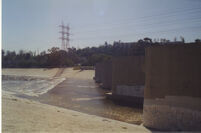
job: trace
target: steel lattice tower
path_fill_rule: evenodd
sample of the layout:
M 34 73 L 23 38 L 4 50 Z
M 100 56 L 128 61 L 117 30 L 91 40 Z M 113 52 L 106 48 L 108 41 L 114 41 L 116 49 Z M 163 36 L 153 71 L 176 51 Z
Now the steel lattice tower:
M 70 44 L 69 45 L 70 38 L 69 40 L 70 32 L 69 34 L 70 30 L 70 29 L 69 25 L 65 26 L 62 21 L 62 24 L 58 27 L 61 27 L 61 31 L 58 33 L 61 33 L 61 38 L 60 36 L 61 42 L 61 49 L 67 51 Z

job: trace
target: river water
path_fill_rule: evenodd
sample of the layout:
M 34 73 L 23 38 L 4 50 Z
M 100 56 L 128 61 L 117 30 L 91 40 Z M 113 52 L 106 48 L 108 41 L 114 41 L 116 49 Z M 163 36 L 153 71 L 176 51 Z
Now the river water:
M 38 96 L 48 92 L 48 90 L 52 89 L 53 88 L 58 84 L 65 80 L 65 78 L 45 78 L 29 76 L 25 76 L 7 75 L 2 75 L 2 90 L 4 91 L 8 91 L 14 94 L 19 95 L 35 96 L 39 97 Z
M 69 109 L 90 114 L 127 122 L 129 123 L 140 124 L 142 123 L 142 109 L 133 107 L 123 106 L 116 103 L 106 98 L 105 93 L 109 92 L 102 89 L 91 79 L 70 78 L 40 78 L 36 77 L 16 76 L 3 76 L 2 81 L 2 87 L 3 91 L 8 91 L 18 96 L 26 98 L 30 98 L 39 102 Z

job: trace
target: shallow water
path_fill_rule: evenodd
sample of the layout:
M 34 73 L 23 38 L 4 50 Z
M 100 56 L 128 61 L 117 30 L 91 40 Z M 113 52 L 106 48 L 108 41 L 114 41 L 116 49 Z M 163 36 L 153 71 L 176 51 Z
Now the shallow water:
M 40 96 L 39 97 L 39 101 L 43 103 L 49 104 L 82 112 L 94 115 L 96 115 L 113 119 L 136 124 L 141 124 L 142 122 L 142 109 L 140 108 L 135 107 L 123 106 L 106 98 L 105 93 L 109 92 L 105 90 L 104 90 L 97 85 L 94 81 L 93 79 L 83 79 L 71 78 L 67 78 L 66 80 L 56 86 L 51 90 L 44 94 Z
M 70 78 L 64 79 L 66 78 L 41 78 L 37 77 L 15 76 L 3 76 L 2 84 L 2 88 L 4 91 L 8 91 L 25 98 L 31 98 L 32 100 L 36 100 L 40 102 L 69 109 L 75 110 L 81 112 L 96 115 L 113 119 L 136 124 L 142 124 L 142 109 L 133 107 L 122 106 L 106 98 L 105 93 L 109 92 L 102 89 L 95 83 L 93 79 L 88 79 Z
M 56 85 L 65 80 L 65 78 L 40 78 L 36 77 L 22 76 L 17 76 L 3 75 L 2 82 L 2 88 L 4 91 L 8 91 L 18 95 L 18 94 L 22 94 L 30 96 L 37 96 L 41 95 L 45 93 L 49 90 L 55 87 Z

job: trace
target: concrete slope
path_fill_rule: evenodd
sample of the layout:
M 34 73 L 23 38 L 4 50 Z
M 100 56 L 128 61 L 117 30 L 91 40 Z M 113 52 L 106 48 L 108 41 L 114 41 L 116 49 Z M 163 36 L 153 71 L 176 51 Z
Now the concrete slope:
M 104 133 L 109 132 L 107 133 L 116 132 L 132 132 L 150 133 L 150 131 L 143 127 L 126 123 L 105 118 L 99 117 L 93 115 L 89 115 L 78 112 L 65 109 L 57 107 L 39 103 L 28 100 L 15 97 L 7 94 L 3 94 L 2 105 L 3 103 L 2 116 L 2 132 L 13 132 L 17 133 L 30 132 L 51 132 L 49 133 L 58 132 L 99 132 Z

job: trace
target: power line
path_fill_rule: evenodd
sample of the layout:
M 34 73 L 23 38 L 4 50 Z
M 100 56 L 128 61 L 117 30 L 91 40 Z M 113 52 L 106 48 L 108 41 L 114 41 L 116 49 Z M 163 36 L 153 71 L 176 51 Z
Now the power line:
M 149 23 L 147 23 L 148 22 L 148 20 L 145 20 L 141 22 L 137 22 L 138 20 L 135 21 L 135 22 L 128 22 L 124 24 L 122 23 L 122 24 L 119 24 L 115 26 L 115 25 L 113 25 L 109 27 L 100 28 L 100 27 L 98 29 L 93 29 L 93 30 L 83 30 L 83 31 L 75 32 L 75 34 L 86 33 L 86 32 L 97 32 L 98 30 L 108 30 L 108 29 L 114 29 L 114 28 L 124 27 L 129 25 L 136 25 L 137 26 L 137 25 L 142 25 L 142 24 L 150 25 Z M 172 22 L 172 21 L 181 21 L 182 20 L 182 21 L 185 21 L 185 20 L 191 20 L 192 19 L 193 20 L 193 19 L 200 19 L 201 17 L 199 18 L 197 16 L 192 18 L 183 18 L 183 19 L 180 19 L 178 17 L 176 19 L 173 19 L 174 18 L 173 16 L 170 16 L 171 17 L 171 19 L 168 20 L 165 20 L 165 19 L 159 19 L 162 20 L 162 22 L 161 22 L 160 21 L 158 22 L 160 24 L 160 23 L 163 23 L 164 20 L 166 24 L 166 22 L 171 21 Z M 155 24 L 155 23 L 152 24 L 151 22 L 151 25 Z M 154 21 L 155 19 L 153 19 Z M 172 18 L 173 20 L 171 20 Z M 146 22 L 144 23 L 144 22 Z M 200 13 L 200 12 L 199 12 Z M 167 19 L 167 18 L 166 18 Z
M 116 25 L 128 23 L 131 23 L 131 21 L 127 22 L 124 22 L 126 20 L 126 21 L 129 20 L 134 20 L 135 22 L 138 21 L 143 21 L 145 18 L 146 22 L 148 18 L 149 21 L 149 18 L 153 19 L 155 17 L 164 17 L 168 18 L 166 17 L 171 17 L 179 15 L 181 16 L 181 14 L 182 14 L 186 15 L 186 13 L 190 13 L 194 15 L 196 12 L 199 13 L 200 13 L 201 7 L 197 8 L 192 8 L 183 10 L 175 11 L 171 11 L 164 13 L 159 13 L 155 15 L 144 16 L 135 18 L 136 17 L 132 18 L 134 17 L 131 18 L 125 19 L 112 20 L 119 23 L 112 23 L 114 22 L 110 23 L 104 22 L 104 24 L 110 24 L 114 25 L 118 24 Z M 91 24 L 88 25 L 91 26 L 95 26 L 100 27 L 100 25 L 96 24 L 95 25 Z M 81 28 L 86 27 L 87 24 L 84 25 L 80 27 L 83 27 Z M 123 21 L 122 23 L 121 22 L 120 20 L 124 20 Z M 178 14 L 179 12 L 180 14 Z
M 100 30 L 103 30 L 107 32 L 107 31 L 115 29 L 116 30 L 121 27 L 129 27 L 133 25 L 138 25 L 138 26 L 142 25 L 146 26 L 159 25 L 163 25 L 167 26 L 171 24 L 171 25 L 176 26 L 172 24 L 180 24 L 182 21 L 182 24 L 188 22 L 196 22 L 200 23 L 200 16 L 198 19 L 198 15 L 199 15 L 200 15 L 200 11 L 201 8 L 195 8 L 191 9 L 187 9 L 178 11 L 171 11 L 167 13 L 160 13 L 156 15 L 147 16 L 143 16 L 138 18 L 132 18 L 130 19 L 135 21 L 133 22 L 131 22 L 115 23 L 120 26 L 115 26 L 107 28 L 101 29 L 96 29 L 87 31 L 83 31 L 86 35 L 86 32 L 96 32 Z M 194 28 L 194 32 L 196 30 L 200 30 L 197 28 L 200 28 L 201 26 L 196 26 L 194 27 L 185 27 L 185 29 L 180 28 L 176 28 L 159 31 L 146 32 L 142 33 L 133 33 L 118 35 L 106 35 L 105 34 L 106 38 L 113 36 L 120 36 L 137 35 L 153 34 L 158 33 L 163 33 L 179 31 L 192 29 L 193 30 Z M 179 16 L 179 17 L 183 15 L 187 16 L 187 14 L 193 14 L 190 16 L 196 16 L 192 18 L 190 18 L 178 19 L 178 18 L 171 20 L 163 22 L 165 20 L 163 19 L 159 19 L 163 21 L 161 22 L 162 21 L 151 23 L 147 23 L 147 21 L 157 17 L 165 17 L 166 19 L 169 17 L 173 18 Z M 146 23 L 143 24 L 142 22 L 137 23 L 135 22 L 140 21 L 141 18 L 141 21 L 144 20 L 146 21 L 142 21 Z M 78 40 L 87 40 L 87 38 L 81 39 L 78 38 Z M 125 25 L 125 23 L 130 23 L 130 25 Z M 95 36 L 95 38 L 100 37 L 102 36 Z M 76 32 L 78 34 L 79 34 L 83 32 Z M 122 19 L 125 20 L 129 20 L 127 19 Z M 197 16 L 197 14 L 195 13 L 199 13 Z M 146 29 L 148 28 L 143 28 Z M 179 21 L 181 22 L 178 22 Z
M 96 29 L 89 31 L 82 32 L 77 32 L 77 34 L 81 34 L 84 33 L 86 34 L 88 32 L 88 33 L 92 32 L 92 33 L 96 32 L 97 33 L 99 31 L 105 31 L 105 32 L 115 29 L 113 30 L 117 30 L 121 28 L 122 27 L 129 27 L 133 28 L 130 26 L 140 27 L 138 26 L 143 26 L 143 28 L 145 27 L 152 26 L 156 25 L 157 27 L 160 26 L 167 26 L 171 25 L 180 24 L 182 22 L 183 24 L 187 22 L 197 22 L 201 23 L 201 18 L 193 17 L 195 18 L 189 18 L 179 19 L 175 19 L 167 21 L 160 21 L 152 23 L 133 23 L 129 25 L 125 25 L 112 27 L 103 29 Z M 181 22 L 178 22 L 179 21 Z
M 200 31 L 201 27 L 201 25 L 198 26 L 184 27 L 177 28 L 164 30 L 155 31 L 140 33 L 130 33 L 126 34 L 112 35 L 102 36 L 100 37 L 105 37 L 108 38 L 109 37 L 110 38 L 112 36 L 118 37 L 119 35 L 119 37 L 128 36 L 141 35 L 145 36 L 147 34 L 163 33 L 171 32 L 180 31 L 184 30 L 182 31 L 189 30 L 190 29 L 195 31 L 196 30 Z M 86 40 L 96 38 L 97 36 L 93 37 L 89 38 L 79 38 L 81 39 L 78 38 L 77 40 Z M 101 36 L 98 36 L 99 37 Z

